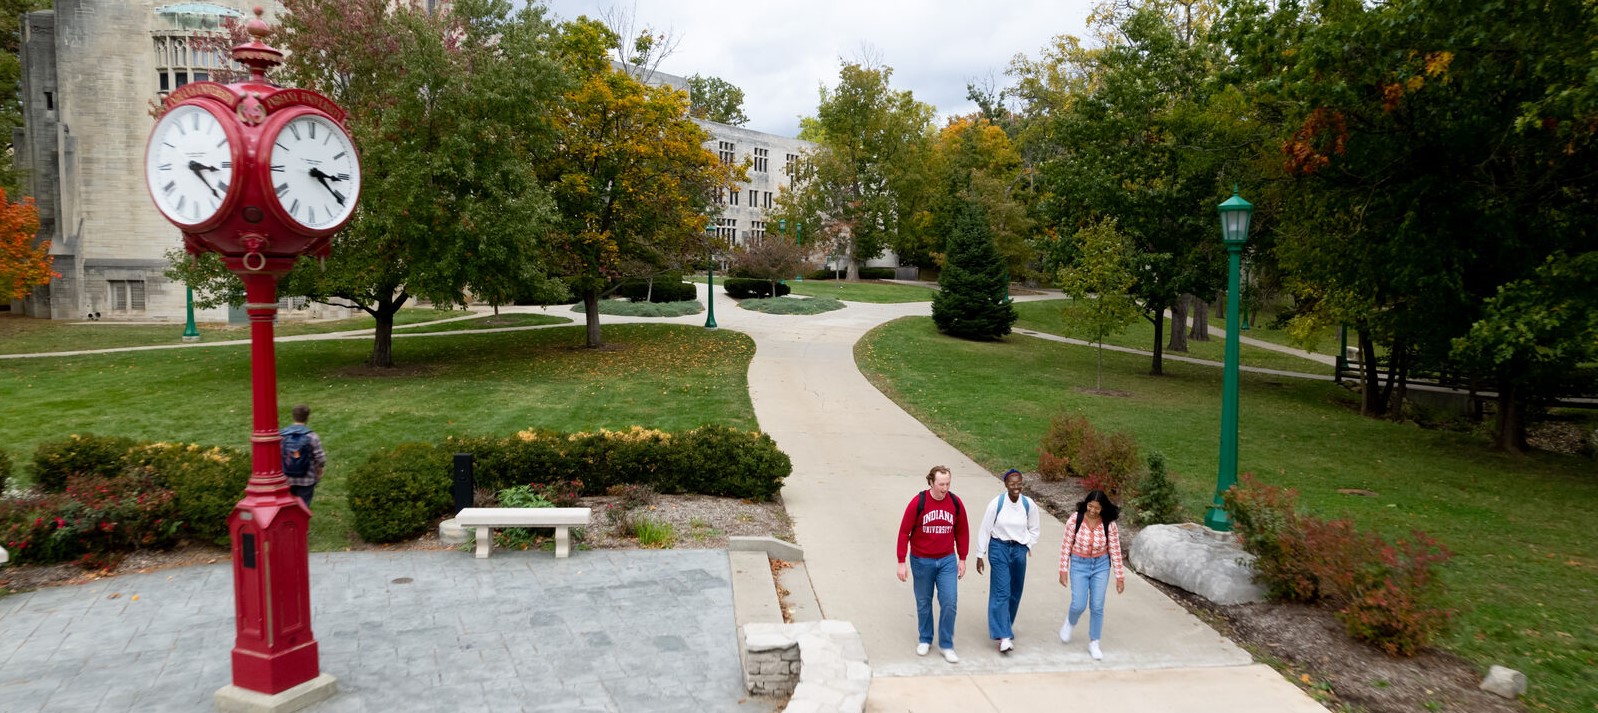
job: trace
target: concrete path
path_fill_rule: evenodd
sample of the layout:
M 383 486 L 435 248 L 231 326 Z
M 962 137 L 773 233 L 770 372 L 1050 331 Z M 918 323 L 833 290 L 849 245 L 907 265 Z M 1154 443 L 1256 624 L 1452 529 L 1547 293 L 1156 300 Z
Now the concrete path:
M 913 596 L 909 585 L 897 581 L 894 539 L 904 506 L 925 486 L 924 475 L 933 464 L 947 464 L 954 474 L 954 491 L 977 513 L 1001 491 L 1000 483 L 873 388 L 854 365 L 853 344 L 872 327 L 900 316 L 929 314 L 929 303 L 882 305 L 851 303 L 844 310 L 806 318 L 769 316 L 718 306 L 718 324 L 750 334 L 758 345 L 748 376 L 758 422 L 793 459 L 794 469 L 782 492 L 824 617 L 852 621 L 861 633 L 876 677 L 868 710 L 1031 711 L 1069 699 L 1124 702 L 1127 689 L 1162 711 L 1202 710 L 1319 711 L 1325 710 L 1268 668 L 1253 666 L 1250 656 L 1136 576 L 1129 576 L 1125 594 L 1108 601 L 1102 663 L 1091 659 L 1085 650 L 1086 621 L 1079 624 L 1076 643 L 1067 646 L 1056 638 L 1069 597 L 1057 580 L 1062 524 L 1045 513 L 1042 539 L 1029 566 L 1013 655 L 999 656 L 986 629 L 987 578 L 976 574 L 973 560 L 961 585 L 955 645 L 963 660 L 952 666 L 936 655 L 917 657 Z M 1205 682 L 1217 695 L 1193 697 L 1195 682 Z M 994 418 L 1002 418 L 1002 404 L 994 404 Z

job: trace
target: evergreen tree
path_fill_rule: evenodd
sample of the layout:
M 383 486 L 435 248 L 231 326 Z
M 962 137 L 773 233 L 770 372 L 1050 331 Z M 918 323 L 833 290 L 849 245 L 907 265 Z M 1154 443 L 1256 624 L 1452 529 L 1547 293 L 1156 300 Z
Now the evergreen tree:
M 1017 316 L 1007 296 L 1008 275 L 1002 258 L 994 245 L 987 216 L 979 206 L 967 202 L 960 207 L 947 245 L 946 262 L 939 281 L 942 290 L 933 298 L 932 317 L 940 331 L 953 336 L 971 339 L 995 339 L 1008 334 Z
M 1147 460 L 1148 472 L 1139 485 L 1137 495 L 1130 499 L 1136 521 L 1140 526 L 1175 523 L 1181 522 L 1180 496 L 1175 483 L 1168 475 L 1164 455 L 1157 451 L 1150 454 Z

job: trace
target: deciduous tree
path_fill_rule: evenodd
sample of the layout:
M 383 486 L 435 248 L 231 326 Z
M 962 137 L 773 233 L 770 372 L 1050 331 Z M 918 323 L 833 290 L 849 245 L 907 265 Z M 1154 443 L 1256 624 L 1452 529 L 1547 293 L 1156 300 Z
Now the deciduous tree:
M 718 77 L 696 74 L 688 78 L 689 91 L 691 102 L 691 113 L 694 117 L 728 125 L 742 126 L 749 121 L 743 110 L 745 95 L 742 89 Z
M 1075 236 L 1078 257 L 1073 264 L 1061 270 L 1058 279 L 1062 291 L 1073 299 L 1066 311 L 1067 323 L 1097 345 L 1096 388 L 1102 389 L 1102 356 L 1104 339 L 1121 331 L 1143 313 L 1132 294 L 1137 284 L 1136 265 L 1138 256 L 1130 240 L 1118 231 L 1114 219 L 1105 218 L 1094 224 L 1078 230 Z
M 49 252 L 50 241 L 36 239 L 39 228 L 38 213 L 31 196 L 15 203 L 9 200 L 3 188 L 0 188 L 0 297 L 8 301 L 25 299 L 36 287 L 44 285 L 60 275 L 52 270 L 52 258 Z

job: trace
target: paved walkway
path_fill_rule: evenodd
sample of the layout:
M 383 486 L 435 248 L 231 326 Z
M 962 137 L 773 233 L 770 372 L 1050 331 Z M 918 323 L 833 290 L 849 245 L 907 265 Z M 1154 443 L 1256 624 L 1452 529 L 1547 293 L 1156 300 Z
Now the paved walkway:
M 1013 655 L 1000 658 L 986 635 L 987 578 L 968 568 L 956 630 L 957 665 L 915 654 L 915 620 L 910 586 L 896 580 L 893 540 L 900 514 L 933 463 L 952 468 L 955 492 L 977 511 L 1001 491 L 1001 484 L 866 383 L 853 361 L 853 345 L 868 329 L 898 317 L 929 314 L 929 303 L 886 305 L 852 303 L 844 310 L 802 318 L 744 311 L 718 291 L 716 316 L 720 327 L 749 333 L 758 345 L 748 378 L 760 426 L 792 457 L 795 469 L 782 492 L 824 617 L 851 621 L 860 629 L 875 675 L 868 711 L 1028 711 L 1058 707 L 1064 700 L 1099 700 L 1129 711 L 1324 711 L 1319 705 L 1136 576 L 1129 576 L 1125 595 L 1109 597 L 1102 663 L 1088 658 L 1084 641 L 1064 646 L 1056 636 L 1068 597 L 1055 578 L 1062 524 L 1045 513 L 1042 539 L 1029 570 Z M 455 552 L 315 555 L 313 597 L 324 670 L 340 678 L 341 695 L 317 711 L 459 707 L 518 710 L 608 711 L 759 710 L 758 701 L 742 702 L 724 553 L 586 552 L 564 561 L 539 553 L 502 553 L 481 562 Z M 209 566 L 0 598 L 0 701 L 38 701 L 33 710 L 203 709 L 225 677 L 232 632 L 226 568 Z M 606 318 L 605 322 L 664 321 L 703 325 L 703 314 L 669 320 Z
M 745 696 L 733 618 L 730 569 L 723 550 L 584 551 L 569 559 L 555 559 L 551 553 L 502 551 L 483 561 L 456 551 L 325 553 L 311 555 L 313 621 L 323 671 L 338 677 L 338 696 L 309 710 L 321 713 L 364 711 L 736 712 L 769 713 L 770 703 Z M 207 711 L 216 690 L 229 682 L 234 619 L 230 566 L 220 564 L 114 577 L 78 586 L 49 588 L 0 598 L 0 710 L 7 712 Z

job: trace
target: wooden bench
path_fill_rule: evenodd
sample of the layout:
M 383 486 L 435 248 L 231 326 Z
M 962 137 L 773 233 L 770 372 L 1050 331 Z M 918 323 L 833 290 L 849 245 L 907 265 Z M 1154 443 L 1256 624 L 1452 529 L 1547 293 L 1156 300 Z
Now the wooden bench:
M 555 527 L 556 558 L 565 558 L 569 556 L 570 548 L 569 528 L 589 525 L 591 517 L 591 508 L 463 508 L 454 520 L 461 528 L 475 528 L 476 558 L 487 558 L 492 548 L 492 529 L 510 527 Z

